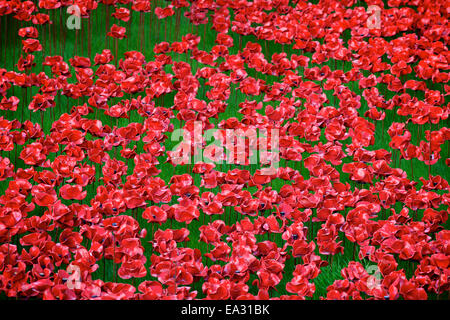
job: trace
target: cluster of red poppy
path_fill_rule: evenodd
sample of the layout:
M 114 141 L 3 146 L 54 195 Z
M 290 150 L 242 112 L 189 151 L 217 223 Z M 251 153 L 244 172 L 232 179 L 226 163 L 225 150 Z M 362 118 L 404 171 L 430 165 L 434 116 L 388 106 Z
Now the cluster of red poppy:
M 51 299 L 194 299 L 202 295 L 208 299 L 305 299 L 316 294 L 315 278 L 333 268 L 333 256 L 349 257 L 339 279 L 327 285 L 325 299 L 427 299 L 430 293 L 440 295 L 450 290 L 450 231 L 446 226 L 450 204 L 448 171 L 436 173 L 436 164 L 450 165 L 450 159 L 442 159 L 450 132 L 443 122 L 448 119 L 449 42 L 448 7 L 439 1 L 422 0 L 356 1 L 321 0 L 316 4 L 301 0 L 209 0 L 187 1 L 111 0 L 41 1 L 0 0 L 0 19 L 10 15 L 24 23 L 18 31 L 23 50 L 14 72 L 0 67 L 0 179 L 3 191 L 0 197 L 0 292 L 9 297 Z M 175 174 L 177 152 L 168 150 L 168 138 L 177 125 L 190 133 L 199 121 L 204 132 L 215 127 L 222 143 L 228 129 L 278 129 L 280 166 L 269 176 L 247 162 L 226 158 L 226 154 L 210 149 L 211 158 L 225 159 L 234 166 L 209 163 L 184 164 L 187 173 Z M 34 60 L 43 47 L 37 27 L 58 22 L 50 18 L 56 9 L 77 5 L 84 20 L 101 5 L 115 8 L 111 16 L 117 20 L 105 35 L 114 39 L 116 51 L 105 49 L 93 58 L 75 55 L 66 62 L 60 55 L 43 56 L 42 72 Z M 174 41 L 162 41 L 153 46 L 154 60 L 140 51 L 128 51 L 118 58 L 118 43 L 127 37 L 127 28 L 119 24 L 128 23 L 133 12 L 154 13 L 158 19 L 186 19 L 195 26 L 211 24 L 215 39 L 211 50 L 201 50 L 201 36 L 191 32 Z M 366 27 L 370 15 L 361 4 L 379 6 L 380 29 Z M 99 279 L 94 274 L 110 260 L 114 279 Z M 428 177 L 414 177 L 413 162 L 428 169 Z M 175 168 L 169 182 L 162 178 L 164 161 Z M 380 278 L 375 286 L 366 264 L 376 265 Z M 41 124 L 24 119 L 24 110 L 41 115 Z M 275 43 L 286 50 L 268 57 L 267 48 Z M 197 239 L 192 239 L 192 221 L 202 221 Z M 246 153 L 263 142 L 261 137 L 250 140 Z M 61 97 L 85 103 L 62 106 Z M 205 251 L 188 247 L 194 241 L 205 245 Z M 236 109 L 239 115 L 223 119 L 224 112 Z M 354 243 L 353 253 L 344 252 L 345 242 Z M 49 132 L 44 132 L 44 118 L 52 124 Z M 384 126 L 388 114 L 395 114 L 389 126 Z M 100 112 L 111 121 L 108 125 L 99 119 Z M 411 160 L 411 171 L 399 167 Z M 288 263 L 294 265 L 292 275 L 285 271 Z M 237 104 L 237 93 L 248 97 Z M 190 63 L 172 59 L 178 54 Z M 374 147 L 384 142 L 387 150 Z M 192 287 L 199 283 L 201 293 Z M 208 148 L 201 139 L 200 148 Z

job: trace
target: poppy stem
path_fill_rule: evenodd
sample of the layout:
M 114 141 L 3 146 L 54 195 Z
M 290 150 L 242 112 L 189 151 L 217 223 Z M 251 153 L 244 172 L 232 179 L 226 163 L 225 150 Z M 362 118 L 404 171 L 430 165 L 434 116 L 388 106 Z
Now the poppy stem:
M 164 18 L 165 24 L 164 37 L 164 41 L 167 41 L 167 24 L 168 18 L 166 17 Z
M 332 253 L 330 263 L 330 271 L 332 271 L 332 267 L 334 255 Z
M 109 24 L 110 26 L 109 19 L 110 19 L 109 6 L 110 5 L 106 4 L 106 29 L 108 32 L 109 28 Z M 109 40 L 110 40 L 108 36 L 107 41 L 107 45 L 109 48 Z
M 140 50 L 142 53 L 142 38 L 143 28 L 142 15 L 142 11 L 138 11 L 139 13 L 139 20 L 138 27 L 137 31 L 136 36 L 137 37 Z
M 155 36 L 156 34 L 156 41 L 154 42 L 158 43 L 159 39 L 159 23 L 160 21 L 159 17 L 156 17 L 156 25 L 155 30 L 156 28 Z M 157 6 L 158 8 L 158 0 L 155 0 L 155 10 L 156 8 Z M 156 16 L 156 13 L 155 14 Z
M 175 36 L 175 40 L 173 41 L 178 41 L 179 32 L 179 28 L 181 13 L 181 8 L 177 8 L 176 19 Z
M 107 47 L 108 45 L 108 38 L 107 34 L 109 30 L 108 31 L 107 17 L 107 13 L 106 9 L 107 5 L 105 3 L 103 6 L 104 19 L 102 20 L 105 21 L 105 43 Z
M 117 277 L 116 279 L 116 273 L 115 258 L 116 254 L 115 256 L 115 248 L 116 250 L 115 246 L 116 242 L 115 241 L 115 237 L 114 232 L 112 232 L 113 238 L 113 260 L 112 258 L 113 262 L 113 272 L 114 282 L 118 282 L 116 281 Z
M 129 3 L 128 6 L 130 11 L 130 15 L 129 19 L 127 23 L 127 30 L 130 30 L 131 28 L 131 23 L 133 12 L 135 10 L 131 10 L 131 3 Z M 127 52 L 129 49 L 129 38 L 131 37 L 131 33 L 130 36 L 127 37 L 126 44 Z
M 8 38 L 8 22 L 5 22 L 5 40 L 3 44 L 2 45 L 3 57 L 3 66 L 6 70 L 6 46 L 7 48 L 6 42 L 6 38 Z M 0 31 L 2 30 L 3 23 L 3 20 L 6 20 L 4 19 L 1 20 Z
M 55 54 L 57 52 L 57 48 L 56 33 L 56 16 L 55 18 L 56 9 L 54 10 L 52 10 L 52 14 L 53 30 L 53 40 L 54 50 Z
M 67 34 L 65 28 L 61 26 L 62 31 L 63 35 L 62 46 L 61 56 L 64 57 L 64 55 L 66 44 L 66 40 Z
M 430 140 L 429 145 L 430 143 L 429 158 L 429 168 L 428 172 L 429 174 L 429 179 L 431 179 L 431 164 L 432 148 L 432 131 L 431 120 L 429 120 L 429 132 Z
M 152 36 L 151 38 L 153 28 L 152 27 L 153 13 L 151 9 L 150 8 L 149 15 L 149 27 L 150 31 L 149 34 L 148 43 L 150 48 L 150 52 L 152 50 L 151 46 L 151 42 Z
M 207 38 L 206 39 L 207 32 L 206 34 L 207 27 L 207 23 L 204 24 L 203 37 L 204 45 L 204 49 L 206 52 Z
M 7 242 L 8 240 L 7 249 L 7 258 L 5 266 L 6 268 L 6 265 L 9 265 L 10 257 L 10 228 L 8 228 L 8 238 Z
M 356 239 L 355 242 L 353 244 L 353 262 L 355 259 L 356 245 Z
M 187 247 L 187 241 L 185 237 L 184 243 L 184 247 Z M 185 228 L 188 229 L 188 225 L 186 221 L 185 224 Z
M 118 67 L 118 38 L 115 38 L 115 47 L 116 63 L 116 70 Z

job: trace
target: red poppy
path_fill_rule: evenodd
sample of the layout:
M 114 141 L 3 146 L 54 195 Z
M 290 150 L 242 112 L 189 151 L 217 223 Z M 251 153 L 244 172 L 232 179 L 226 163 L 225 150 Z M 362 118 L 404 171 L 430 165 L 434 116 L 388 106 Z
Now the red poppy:
M 125 27 L 121 27 L 115 24 L 113 24 L 110 29 L 110 31 L 106 35 L 114 38 L 119 39 L 127 38 L 126 34 L 125 36 L 126 29 Z

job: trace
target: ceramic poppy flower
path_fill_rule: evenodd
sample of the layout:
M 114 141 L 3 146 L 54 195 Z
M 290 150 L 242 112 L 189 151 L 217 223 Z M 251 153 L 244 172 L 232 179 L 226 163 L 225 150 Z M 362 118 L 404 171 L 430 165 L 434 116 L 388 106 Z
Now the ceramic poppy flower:
M 115 24 L 113 24 L 110 29 L 110 31 L 106 35 L 117 39 L 122 39 L 127 37 L 126 33 L 126 29 L 125 27 L 121 27 Z
M 130 18 L 130 11 L 126 8 L 122 7 L 120 8 L 116 8 L 116 11 L 110 15 L 112 16 L 115 18 L 116 18 L 125 22 L 128 22 Z
M 26 53 L 30 53 L 38 51 L 42 51 L 43 48 L 38 39 L 36 39 L 28 38 L 30 39 L 22 40 L 23 50 Z

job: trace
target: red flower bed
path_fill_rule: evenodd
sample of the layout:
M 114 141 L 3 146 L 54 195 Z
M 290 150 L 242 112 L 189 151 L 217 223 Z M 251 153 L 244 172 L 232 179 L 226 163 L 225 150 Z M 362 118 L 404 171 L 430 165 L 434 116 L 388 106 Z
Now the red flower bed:
M 438 1 L 298 1 L 276 0 L 238 1 L 231 0 L 165 1 L 15 1 L 0 0 L 0 30 L 15 36 L 0 40 L 0 292 L 3 297 L 59 299 L 434 299 L 448 293 L 450 287 L 449 172 L 450 131 L 448 127 L 449 34 L 448 7 Z M 81 28 L 69 31 L 65 18 L 80 19 Z

